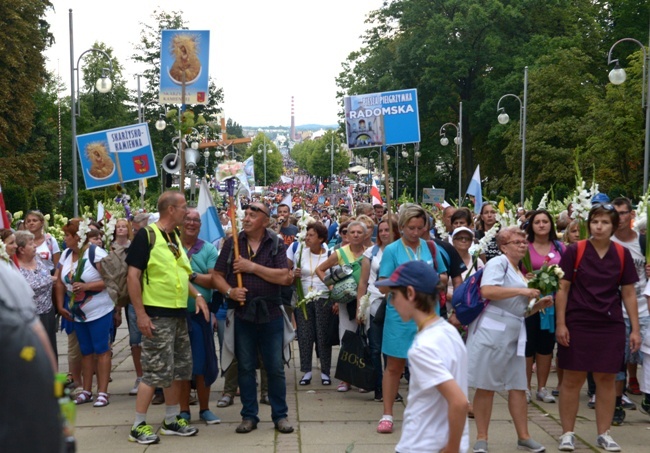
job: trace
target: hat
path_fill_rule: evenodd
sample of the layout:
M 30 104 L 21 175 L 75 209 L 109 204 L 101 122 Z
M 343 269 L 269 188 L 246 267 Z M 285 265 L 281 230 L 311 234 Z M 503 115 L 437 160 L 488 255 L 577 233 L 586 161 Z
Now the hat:
M 150 214 L 148 213 L 139 213 L 134 217 L 133 222 L 138 223 L 142 222 L 146 220 L 148 221 L 150 217 Z
M 452 240 L 458 233 L 464 232 L 466 232 L 468 233 L 473 237 L 475 236 L 474 231 L 466 227 L 462 226 L 461 227 L 457 227 L 453 232 L 451 236 L 452 236 Z
M 610 199 L 607 194 L 603 193 L 598 193 L 591 200 L 593 204 L 600 203 L 609 203 Z
M 375 282 L 375 286 L 379 287 L 383 286 L 388 287 L 413 286 L 416 292 L 421 292 L 433 295 L 436 291 L 436 287 L 440 279 L 438 274 L 432 266 L 423 261 L 416 260 L 410 261 L 398 267 L 389 278 Z

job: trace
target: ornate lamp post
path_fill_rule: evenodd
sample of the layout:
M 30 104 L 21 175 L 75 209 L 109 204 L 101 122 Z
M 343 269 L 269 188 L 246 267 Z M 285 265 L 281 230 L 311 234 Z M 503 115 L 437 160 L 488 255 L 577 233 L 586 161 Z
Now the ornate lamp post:
M 448 123 L 443 124 L 440 129 L 440 135 L 441 137 L 440 142 L 442 146 L 446 146 L 449 144 L 449 140 L 446 136 L 446 132 L 445 127 L 450 126 L 456 128 L 456 137 L 453 139 L 456 146 L 456 151 L 458 158 L 458 194 L 459 206 L 462 199 L 462 101 L 459 104 L 459 119 L 458 124 Z
M 85 51 L 80 55 L 75 64 L 74 56 L 73 13 L 71 8 L 69 11 L 70 58 L 71 86 L 71 131 L 72 153 L 73 213 L 76 218 L 79 214 L 78 204 L 78 190 L 76 128 L 76 117 L 80 115 L 80 104 L 76 102 L 79 97 L 79 74 L 81 59 L 86 53 L 95 52 L 103 54 L 107 59 L 109 63 L 109 68 L 103 68 L 101 77 L 97 81 L 95 87 L 100 93 L 106 93 L 110 91 L 112 87 L 112 82 L 109 77 L 112 72 L 112 62 L 110 56 L 102 50 L 93 48 Z
M 268 146 L 266 141 L 266 137 L 265 135 L 263 145 L 259 145 L 258 148 L 258 153 L 263 153 L 264 176 L 264 185 L 266 188 L 267 184 L 267 153 L 272 153 L 272 149 L 269 144 Z
M 608 65 L 615 63 L 615 67 L 609 72 L 609 79 L 612 84 L 619 85 L 625 82 L 626 78 L 626 74 L 624 69 L 620 67 L 618 59 L 612 59 L 612 53 L 616 45 L 622 42 L 627 41 L 633 42 L 639 45 L 643 51 L 644 59 L 644 65 L 642 71 L 643 76 L 641 105 L 645 112 L 645 133 L 643 190 L 646 192 L 648 187 L 648 165 L 650 158 L 650 109 L 648 105 L 648 96 L 650 93 L 650 55 L 646 50 L 644 45 L 638 40 L 631 38 L 623 38 L 614 43 L 610 49 L 608 55 Z
M 525 165 L 526 141 L 526 125 L 527 103 L 528 71 L 527 65 L 524 70 L 524 85 L 523 100 L 514 94 L 506 94 L 500 98 L 497 105 L 498 121 L 501 124 L 507 124 L 509 120 L 509 116 L 500 105 L 501 100 L 507 97 L 514 97 L 520 102 L 520 132 L 519 137 L 522 143 L 521 170 L 521 188 L 520 203 L 523 208 L 524 202 Z

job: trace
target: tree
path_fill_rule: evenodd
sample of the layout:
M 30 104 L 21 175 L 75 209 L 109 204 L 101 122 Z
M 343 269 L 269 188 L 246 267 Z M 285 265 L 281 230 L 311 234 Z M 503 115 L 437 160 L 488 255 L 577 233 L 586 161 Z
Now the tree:
M 264 185 L 265 176 L 264 173 L 264 154 L 263 150 L 265 143 L 267 148 L 266 159 L 266 181 L 268 186 L 279 181 L 280 177 L 283 173 L 283 162 L 282 157 L 278 149 L 269 139 L 265 137 L 264 133 L 260 132 L 253 140 L 250 147 L 245 151 L 244 159 L 253 156 L 256 185 Z
M 34 181 L 34 173 L 20 167 L 26 163 L 18 155 L 17 148 L 27 144 L 32 135 L 37 99 L 42 88 L 48 77 L 46 72 L 43 52 L 51 43 L 53 38 L 49 31 L 49 24 L 44 20 L 45 12 L 53 5 L 47 0 L 37 2 L 26 0 L 18 0 L 10 2 L 1 2 L 0 7 L 0 179 L 7 182 L 9 175 L 14 180 L 28 185 L 30 180 Z M 41 156 L 34 156 L 34 161 L 42 161 Z M 44 148 L 40 142 L 38 152 L 43 152 Z

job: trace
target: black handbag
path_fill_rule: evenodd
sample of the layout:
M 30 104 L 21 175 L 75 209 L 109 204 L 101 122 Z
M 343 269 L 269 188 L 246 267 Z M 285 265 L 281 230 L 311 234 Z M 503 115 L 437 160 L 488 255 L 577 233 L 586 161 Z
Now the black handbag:
M 358 329 L 357 332 L 345 331 L 338 357 L 335 378 L 360 388 L 370 390 L 375 389 L 376 379 L 376 371 L 370 356 L 370 350 L 366 336 L 363 332 L 363 329 Z
M 379 306 L 373 319 L 373 323 L 378 326 L 383 327 L 383 326 L 385 319 L 387 303 L 387 299 L 388 298 L 384 297 L 381 302 Z

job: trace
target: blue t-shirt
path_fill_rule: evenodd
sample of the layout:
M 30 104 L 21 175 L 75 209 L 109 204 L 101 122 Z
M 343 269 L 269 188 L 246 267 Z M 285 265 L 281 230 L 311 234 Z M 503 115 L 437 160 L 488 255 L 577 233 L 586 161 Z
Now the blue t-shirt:
M 420 238 L 420 244 L 415 254 L 411 248 L 405 245 L 401 239 L 386 246 L 383 253 L 380 265 L 379 274 L 380 279 L 389 278 L 397 267 L 409 261 L 416 259 L 426 262 L 433 267 L 433 259 L 426 241 Z M 446 273 L 447 269 L 441 256 L 440 249 L 436 255 L 437 267 L 438 274 Z

